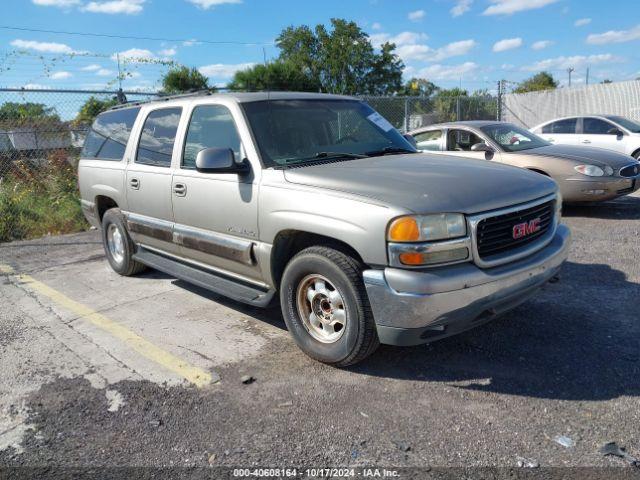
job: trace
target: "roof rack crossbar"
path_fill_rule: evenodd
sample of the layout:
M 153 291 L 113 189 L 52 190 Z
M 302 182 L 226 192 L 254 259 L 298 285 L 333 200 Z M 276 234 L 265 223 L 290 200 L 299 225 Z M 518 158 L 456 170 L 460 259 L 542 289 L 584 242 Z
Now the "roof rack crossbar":
M 200 90 L 192 92 L 170 95 L 159 95 L 158 97 L 143 101 L 139 101 L 129 102 L 113 106 L 108 110 L 116 110 L 129 107 L 136 106 L 147 103 L 167 101 L 191 97 L 206 96 L 212 95 L 215 91 L 207 89 L 205 90 Z

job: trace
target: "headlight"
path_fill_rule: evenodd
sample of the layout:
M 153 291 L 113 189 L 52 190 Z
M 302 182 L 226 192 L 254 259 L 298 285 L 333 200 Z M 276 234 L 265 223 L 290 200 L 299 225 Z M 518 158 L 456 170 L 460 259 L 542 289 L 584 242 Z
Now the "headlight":
M 573 167 L 576 171 L 582 174 L 593 177 L 600 177 L 605 175 L 605 171 L 601 168 L 594 165 L 586 165 L 580 165 Z
M 406 216 L 398 218 L 391 223 L 388 230 L 388 240 L 394 242 L 428 242 L 466 236 L 466 223 L 464 215 L 458 214 L 447 213 L 445 214 L 439 214 L 420 216 Z
M 608 165 L 604 167 L 604 172 L 606 176 L 611 176 L 614 174 L 614 170 L 610 165 L 609 167 Z

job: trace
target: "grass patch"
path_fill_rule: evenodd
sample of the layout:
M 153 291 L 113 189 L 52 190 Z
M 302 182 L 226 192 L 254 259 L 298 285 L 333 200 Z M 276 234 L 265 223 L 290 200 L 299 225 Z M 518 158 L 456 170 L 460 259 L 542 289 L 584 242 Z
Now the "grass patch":
M 89 226 L 84 217 L 81 210 L 75 169 L 66 160 L 66 155 L 53 153 L 49 158 L 44 167 L 36 167 L 27 163 L 13 163 L 10 172 L 0 180 L 0 242 L 25 239 L 83 231 Z

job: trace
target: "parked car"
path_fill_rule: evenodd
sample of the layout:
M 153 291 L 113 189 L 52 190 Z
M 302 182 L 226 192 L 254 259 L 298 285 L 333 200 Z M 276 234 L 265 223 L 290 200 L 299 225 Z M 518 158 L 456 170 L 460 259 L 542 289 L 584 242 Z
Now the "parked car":
M 424 127 L 410 132 L 416 141 L 417 147 L 420 151 L 445 155 L 453 160 L 457 157 L 482 159 L 524 168 L 543 174 L 552 178 L 558 183 L 565 202 L 576 203 L 608 200 L 634 192 L 640 187 L 640 163 L 630 156 L 598 148 L 566 145 L 553 145 L 534 134 L 513 124 L 493 121 L 470 121 L 466 122 L 455 122 Z
M 87 137 L 78 169 L 83 211 L 92 224 L 101 228 L 106 255 L 111 267 L 121 275 L 134 275 L 149 266 L 249 305 L 268 306 L 278 295 L 287 327 L 301 349 L 316 360 L 339 366 L 354 364 L 371 354 L 379 344 L 415 345 L 446 337 L 486 322 L 522 303 L 558 271 L 568 252 L 570 232 L 560 221 L 560 200 L 556 183 L 536 173 L 503 165 L 461 159 L 455 165 L 447 158 L 419 154 L 403 136 L 365 103 L 349 97 L 314 94 L 274 93 L 237 93 L 181 97 L 115 108 L 99 115 Z
M 584 145 L 608 149 L 632 156 L 640 160 L 640 123 L 621 116 L 613 115 L 590 115 L 578 117 L 567 117 L 553 120 L 534 127 L 531 131 L 541 136 L 550 143 L 574 145 Z

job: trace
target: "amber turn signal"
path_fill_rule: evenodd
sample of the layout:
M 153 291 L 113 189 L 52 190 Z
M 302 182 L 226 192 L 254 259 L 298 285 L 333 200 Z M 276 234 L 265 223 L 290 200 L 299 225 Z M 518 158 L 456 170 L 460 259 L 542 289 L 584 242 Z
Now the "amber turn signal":
M 389 240 L 397 242 L 416 242 L 420 240 L 420 230 L 415 218 L 411 217 L 401 217 L 392 222 L 389 229 Z

